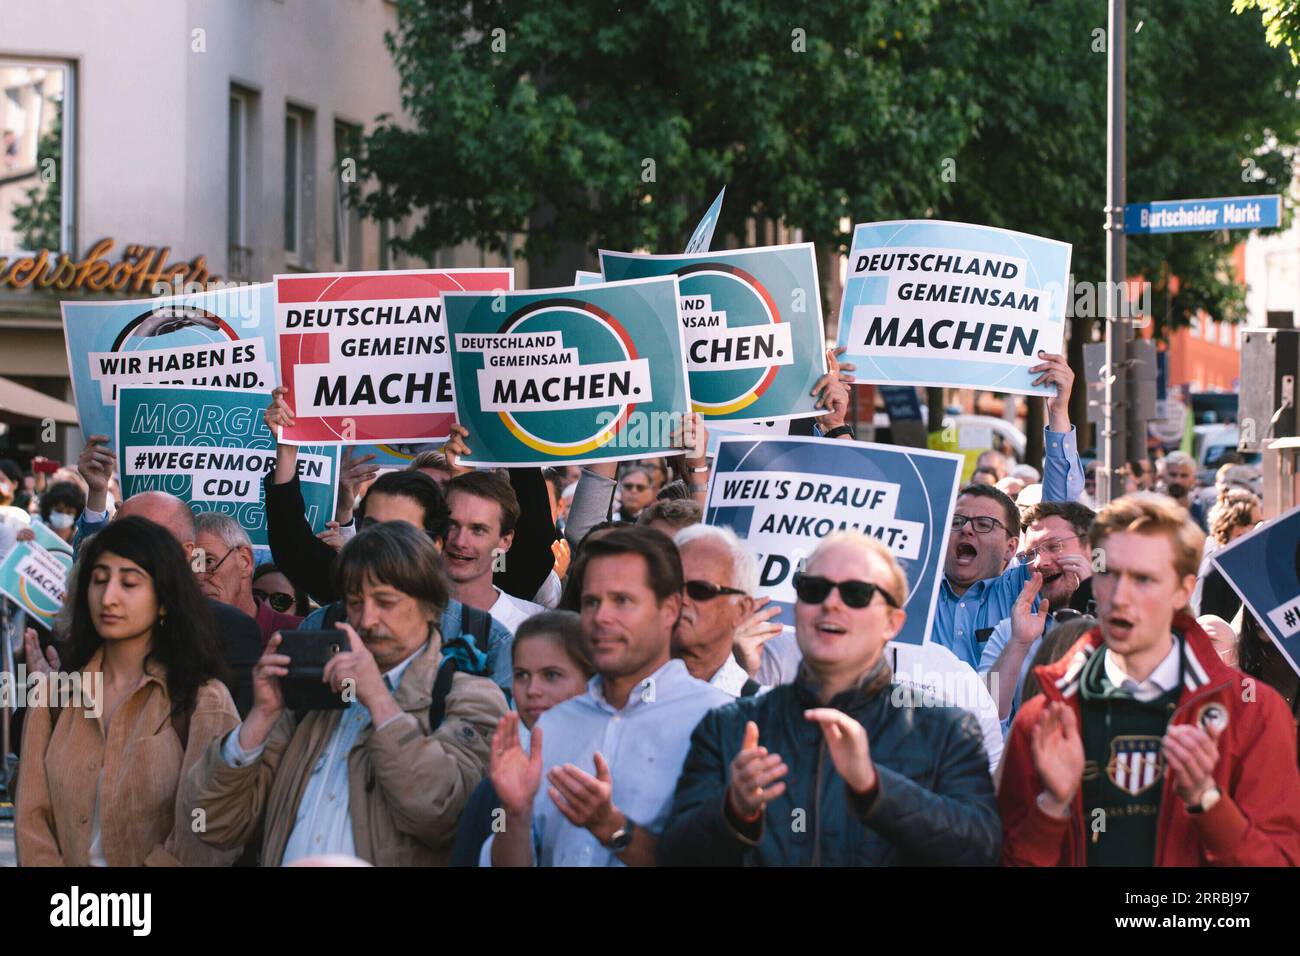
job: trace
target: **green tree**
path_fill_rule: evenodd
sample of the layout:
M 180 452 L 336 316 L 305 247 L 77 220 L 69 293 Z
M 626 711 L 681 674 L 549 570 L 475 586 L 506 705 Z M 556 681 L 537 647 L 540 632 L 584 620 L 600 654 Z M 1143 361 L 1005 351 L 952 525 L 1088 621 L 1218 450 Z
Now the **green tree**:
M 1300 66 L 1300 4 L 1295 0 L 1233 0 L 1233 13 L 1240 14 L 1253 10 L 1260 11 L 1267 41 L 1273 48 L 1283 44 L 1288 51 L 1293 65 Z
M 397 33 L 389 38 L 413 126 L 387 120 L 368 136 L 360 171 L 380 184 L 361 203 L 368 216 L 391 219 L 424 215 L 401 247 L 420 256 L 467 239 L 500 250 L 507 232 L 522 236 L 526 257 L 549 256 L 564 240 L 621 249 L 677 250 L 721 184 L 728 185 L 720 231 L 742 236 L 749 216 L 781 219 L 824 248 L 847 251 L 848 221 L 919 215 L 936 206 L 952 188 L 940 175 L 943 159 L 957 154 L 979 128 L 983 99 L 973 69 L 1004 27 L 1007 0 L 852 0 L 830 0 L 803 12 L 776 0 L 656 0 L 619 6 L 600 0 L 541 5 L 504 0 L 400 0 Z

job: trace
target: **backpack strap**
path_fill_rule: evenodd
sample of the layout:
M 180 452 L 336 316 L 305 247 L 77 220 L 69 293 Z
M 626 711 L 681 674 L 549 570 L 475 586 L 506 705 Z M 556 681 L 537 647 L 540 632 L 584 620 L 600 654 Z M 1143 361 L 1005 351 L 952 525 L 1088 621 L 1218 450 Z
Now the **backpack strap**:
M 459 670 L 457 662 L 454 658 L 447 657 L 439 668 L 431 693 L 431 702 L 429 710 L 430 732 L 436 731 L 445 718 L 446 705 L 454 680 L 454 676 Z
M 752 678 L 747 678 L 740 692 L 740 698 L 746 698 L 756 696 L 761 688 L 760 684 Z
M 476 645 L 483 654 L 488 654 L 490 649 L 490 635 L 492 619 L 488 612 L 462 604 L 462 619 L 461 630 L 462 634 L 472 634 Z

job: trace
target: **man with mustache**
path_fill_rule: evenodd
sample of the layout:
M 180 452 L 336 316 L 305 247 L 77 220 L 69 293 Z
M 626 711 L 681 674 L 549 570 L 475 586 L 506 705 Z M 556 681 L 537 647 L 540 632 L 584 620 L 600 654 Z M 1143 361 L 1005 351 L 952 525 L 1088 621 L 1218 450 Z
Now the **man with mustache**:
M 1276 866 L 1300 864 L 1300 776 L 1296 763 L 1296 731 L 1289 707 L 1273 689 L 1222 663 L 1205 633 L 1186 610 L 1196 576 L 1204 536 L 1168 497 L 1138 492 L 1106 505 L 1090 529 L 1090 543 L 1103 559 L 1092 579 L 1100 623 L 1057 662 L 1035 669 L 1043 693 L 1027 702 L 1016 716 L 1008 742 L 998 797 L 1004 825 L 1004 864 L 1043 866 Z
M 946 647 L 973 668 L 978 668 L 984 645 L 1000 620 L 1007 618 L 1028 577 L 1029 567 L 1019 563 L 1008 566 L 1018 546 L 1020 519 L 1014 500 L 989 485 L 971 484 L 961 490 L 954 511 L 932 631 L 932 640 Z M 1074 430 L 1069 420 L 1068 406 L 1074 375 L 1063 356 L 1040 352 L 1042 363 L 1029 369 L 1040 376 L 1033 384 L 1056 384 L 1057 395 L 1047 398 L 1048 423 L 1045 434 L 1042 501 L 1075 501 L 1083 489 L 1083 469 L 1078 457 Z
M 1026 509 L 1021 515 L 1024 528 L 1022 562 L 1032 570 L 1009 616 L 998 623 L 983 649 L 979 670 L 980 674 L 995 673 L 998 679 L 988 681 L 998 703 L 999 715 L 1007 729 L 1019 705 L 1021 688 L 1029 666 L 1045 634 L 1057 623 L 1056 613 L 1071 608 L 1072 600 L 1092 574 L 1092 557 L 1087 542 L 1088 531 L 1095 517 L 1093 510 L 1075 502 L 1045 502 Z
M 507 705 L 501 691 L 491 680 L 454 671 L 439 709 L 433 692 L 445 659 L 438 624 L 448 597 L 448 585 L 434 541 L 407 521 L 393 521 L 365 528 L 341 550 L 336 569 L 337 591 L 345 596 L 348 622 L 336 625 L 348 638 L 348 648 L 329 659 L 322 678 L 347 704 L 343 709 L 296 712 L 287 709 L 281 684 L 293 661 L 281 645 L 294 635 L 274 635 L 254 670 L 254 706 L 239 727 L 213 742 L 186 779 L 185 794 L 192 815 L 202 809 L 200 840 L 223 849 L 242 847 L 261 835 L 262 865 L 279 866 L 329 853 L 358 858 L 376 865 L 447 865 L 461 809 L 486 772 L 491 736 Z

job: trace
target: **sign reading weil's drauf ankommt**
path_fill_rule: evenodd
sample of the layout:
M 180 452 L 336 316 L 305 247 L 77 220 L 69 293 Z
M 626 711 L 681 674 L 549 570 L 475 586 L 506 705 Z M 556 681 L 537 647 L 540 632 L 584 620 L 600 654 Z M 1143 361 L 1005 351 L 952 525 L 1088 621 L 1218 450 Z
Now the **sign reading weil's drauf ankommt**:
M 1060 353 L 1062 348 L 1071 253 L 1069 244 L 1002 229 L 933 220 L 906 220 L 856 225 L 840 314 L 839 345 L 848 347 L 843 360 L 856 363 L 858 381 L 895 385 L 971 387 L 1023 394 L 1052 394 L 1055 386 L 1031 384 L 1037 376 L 1027 370 L 1040 363 L 1039 352 Z

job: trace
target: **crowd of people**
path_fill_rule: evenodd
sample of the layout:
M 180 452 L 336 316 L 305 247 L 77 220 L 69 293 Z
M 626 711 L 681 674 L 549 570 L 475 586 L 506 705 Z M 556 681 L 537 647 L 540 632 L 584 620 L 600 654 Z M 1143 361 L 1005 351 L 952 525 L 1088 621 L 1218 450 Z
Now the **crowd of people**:
M 1186 455 L 1129 465 L 1130 493 L 1096 509 L 1067 410 L 1074 377 L 1062 356 L 1045 355 L 1034 371 L 1057 391 L 1048 401 L 1041 469 L 989 452 L 957 495 L 928 642 L 987 690 L 987 707 L 903 690 L 902 661 L 888 652 L 907 616 L 908 579 L 893 552 L 872 536 L 840 530 L 821 540 L 794 576 L 793 625 L 760 593 L 757 557 L 731 529 L 702 524 L 710 461 L 700 440 L 673 458 L 540 469 L 476 470 L 460 464 L 475 438 L 458 425 L 444 448 L 382 473 L 372 456 L 343 454 L 336 513 L 322 532 L 309 525 L 293 445 L 280 444 L 264 492 L 269 561 L 234 518 L 153 490 L 120 501 L 112 441 L 91 435 L 76 468 L 28 481 L 1 462 L 0 504 L 21 507 L 76 549 L 66 603 L 53 629 L 27 628 L 20 656 L 30 670 L 98 675 L 104 691 L 95 705 L 25 708 L 15 794 L 20 865 L 307 865 L 357 861 L 377 865 L 543 866 L 756 865 L 1289 865 L 1300 862 L 1299 678 L 1207 558 L 1262 520 L 1249 469 L 1225 465 L 1205 500 Z M 831 354 L 812 434 L 844 439 L 850 371 Z M 265 415 L 271 429 L 294 420 L 278 389 Z M 303 695 L 302 668 L 315 660 L 319 695 Z

